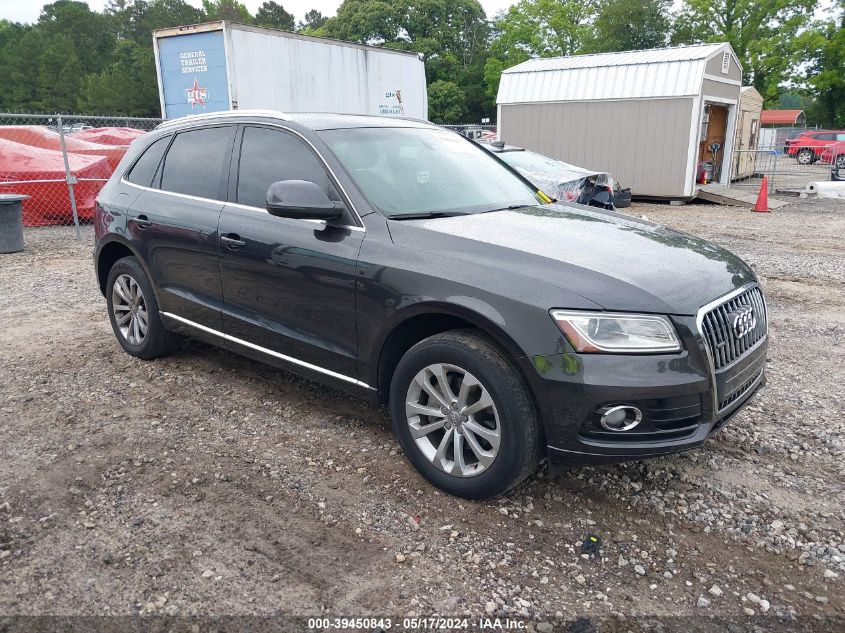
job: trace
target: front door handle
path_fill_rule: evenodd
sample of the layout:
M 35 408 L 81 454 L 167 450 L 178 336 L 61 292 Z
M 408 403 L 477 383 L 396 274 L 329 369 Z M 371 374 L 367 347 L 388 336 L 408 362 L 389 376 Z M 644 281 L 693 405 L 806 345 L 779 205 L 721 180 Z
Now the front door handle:
M 224 246 L 230 250 L 237 250 L 246 245 L 245 241 L 241 240 L 237 234 L 229 233 L 220 237 L 220 241 Z
M 154 223 L 146 217 L 148 216 L 142 214 L 133 220 L 141 231 L 151 226 Z

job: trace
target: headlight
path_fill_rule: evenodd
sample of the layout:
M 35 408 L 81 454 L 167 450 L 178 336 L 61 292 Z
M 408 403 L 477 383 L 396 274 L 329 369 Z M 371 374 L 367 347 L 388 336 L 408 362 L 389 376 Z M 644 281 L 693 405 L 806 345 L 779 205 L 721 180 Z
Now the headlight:
M 672 324 L 666 317 L 657 315 L 646 315 L 552 310 L 551 315 L 576 351 L 584 353 L 604 352 L 623 353 L 648 353 L 681 351 L 682 347 Z

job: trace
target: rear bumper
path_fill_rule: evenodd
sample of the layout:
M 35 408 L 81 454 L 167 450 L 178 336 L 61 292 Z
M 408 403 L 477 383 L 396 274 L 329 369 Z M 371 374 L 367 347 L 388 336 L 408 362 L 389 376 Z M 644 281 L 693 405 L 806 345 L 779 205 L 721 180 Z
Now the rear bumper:
M 561 354 L 520 359 L 523 371 L 529 380 L 543 421 L 550 463 L 555 467 L 576 463 L 607 463 L 648 458 L 690 449 L 701 445 L 739 411 L 765 382 L 766 339 L 733 364 L 713 373 L 706 349 L 692 318 L 679 317 L 673 319 L 686 348 L 682 353 L 667 355 L 647 355 Z M 642 423 L 629 431 L 614 432 L 601 428 L 596 410 L 609 405 L 630 405 L 642 410 Z

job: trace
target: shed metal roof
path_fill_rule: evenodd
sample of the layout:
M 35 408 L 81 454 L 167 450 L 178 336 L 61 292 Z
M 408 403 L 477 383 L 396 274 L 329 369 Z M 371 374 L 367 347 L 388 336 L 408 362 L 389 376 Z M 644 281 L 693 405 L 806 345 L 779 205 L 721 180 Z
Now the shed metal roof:
M 761 114 L 761 125 L 795 125 L 799 123 L 804 112 L 799 109 L 791 109 L 787 110 L 764 110 Z
M 717 43 L 704 45 L 550 58 L 532 59 L 503 71 L 497 98 L 498 104 L 539 102 L 686 96 L 700 94 L 706 62 L 726 49 L 737 59 L 728 43 Z

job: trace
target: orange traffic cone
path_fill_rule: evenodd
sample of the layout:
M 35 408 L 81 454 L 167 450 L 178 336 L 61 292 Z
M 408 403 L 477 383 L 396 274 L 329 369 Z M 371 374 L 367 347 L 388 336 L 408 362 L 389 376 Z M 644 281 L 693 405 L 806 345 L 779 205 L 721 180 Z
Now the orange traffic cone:
M 767 195 L 768 185 L 767 176 L 763 176 L 756 203 L 753 209 L 754 212 L 769 212 Z

